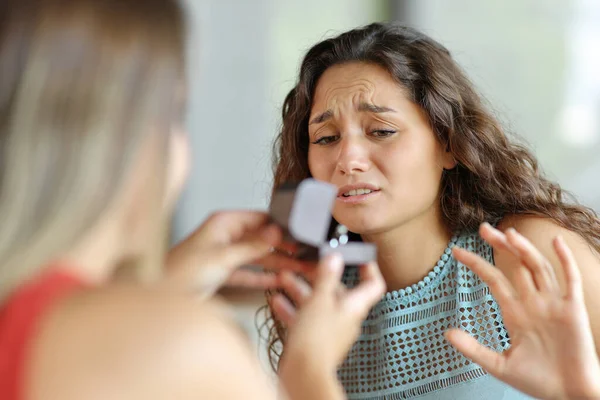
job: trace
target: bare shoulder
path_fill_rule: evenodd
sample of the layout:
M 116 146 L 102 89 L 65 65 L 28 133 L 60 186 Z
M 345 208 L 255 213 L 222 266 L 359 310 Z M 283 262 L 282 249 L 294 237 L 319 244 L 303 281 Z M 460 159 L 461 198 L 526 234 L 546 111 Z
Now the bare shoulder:
M 584 291 L 584 296 L 597 346 L 600 350 L 600 297 L 597 292 L 600 285 L 600 256 L 588 243 L 583 237 L 578 234 L 560 226 L 556 222 L 549 218 L 520 215 L 509 215 L 498 224 L 498 228 L 503 231 L 512 227 L 529 240 L 548 260 L 555 271 L 559 283 L 564 290 L 564 276 L 560 262 L 551 242 L 558 236 L 562 236 L 572 251 L 574 255 L 581 273 Z M 513 272 L 518 265 L 518 261 L 510 255 L 494 251 L 495 263 L 507 276 L 510 280 L 514 282 Z
M 587 244 L 583 238 L 574 232 L 562 227 L 555 221 L 550 218 L 538 216 L 513 214 L 505 216 L 499 223 L 498 227 L 501 231 L 512 227 L 525 236 L 531 236 L 528 240 L 535 240 L 536 238 L 547 239 L 552 239 L 557 236 L 560 235 L 574 244 Z
M 555 253 L 552 244 L 553 239 L 558 236 L 562 236 L 574 253 L 576 258 L 580 263 L 580 268 L 584 271 L 590 266 L 600 263 L 600 256 L 589 244 L 582 236 L 561 226 L 553 220 L 549 218 L 525 215 L 508 215 L 498 224 L 498 228 L 503 231 L 509 228 L 513 228 L 528 239 L 538 249 L 544 254 L 553 265 L 559 261 Z
M 102 399 L 189 399 L 201 397 L 212 398 L 254 398 L 252 393 L 261 398 L 270 398 L 268 383 L 251 351 L 246 338 L 230 317 L 227 306 L 216 301 L 198 301 L 186 295 L 135 287 L 115 286 L 75 295 L 58 305 L 55 311 L 45 318 L 32 349 L 31 367 L 29 373 L 32 399 Z M 240 385 L 230 385 L 236 379 Z
M 553 239 L 559 236 L 563 237 L 573 252 L 577 261 L 584 279 L 596 277 L 600 280 L 600 258 L 598 254 L 588 243 L 583 237 L 578 234 L 560 226 L 556 222 L 549 218 L 524 215 L 509 215 L 498 224 L 498 228 L 503 231 L 509 228 L 513 228 L 528 239 L 550 262 L 556 271 L 559 282 L 562 285 L 564 281 L 562 271 L 559 260 L 553 248 L 552 243 Z M 509 275 L 511 271 L 515 266 L 516 260 L 506 254 L 495 252 L 495 257 L 496 265 Z

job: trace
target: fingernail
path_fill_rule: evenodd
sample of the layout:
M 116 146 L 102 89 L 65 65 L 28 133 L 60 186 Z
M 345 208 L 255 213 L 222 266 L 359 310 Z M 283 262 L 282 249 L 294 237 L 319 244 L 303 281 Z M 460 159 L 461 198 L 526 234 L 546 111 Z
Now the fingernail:
M 332 254 L 327 257 L 329 257 L 328 261 L 328 265 L 332 268 L 337 270 L 337 269 L 342 267 L 343 265 L 343 258 L 341 254 L 339 253 L 332 253 Z
M 341 254 L 336 252 L 337 253 L 332 253 L 330 257 L 331 261 L 331 262 L 335 263 L 339 263 L 338 264 L 343 262 L 343 258 Z

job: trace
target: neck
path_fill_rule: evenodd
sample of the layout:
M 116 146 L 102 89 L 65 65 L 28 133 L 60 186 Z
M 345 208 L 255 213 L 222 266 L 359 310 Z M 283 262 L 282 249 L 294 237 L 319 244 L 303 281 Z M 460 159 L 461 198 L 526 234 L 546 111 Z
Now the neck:
M 89 232 L 77 243 L 68 251 L 63 254 L 55 260 L 56 264 L 60 265 L 62 269 L 93 285 L 100 285 L 110 280 L 120 262 L 124 259 L 125 254 L 123 244 L 122 236 L 117 224 L 109 219 L 105 219 L 94 229 Z
M 419 282 L 436 264 L 447 246 L 452 234 L 444 225 L 439 212 L 430 212 L 391 230 L 375 234 L 363 235 L 363 240 L 376 244 L 378 249 L 378 263 L 387 285 L 389 291 L 398 290 Z

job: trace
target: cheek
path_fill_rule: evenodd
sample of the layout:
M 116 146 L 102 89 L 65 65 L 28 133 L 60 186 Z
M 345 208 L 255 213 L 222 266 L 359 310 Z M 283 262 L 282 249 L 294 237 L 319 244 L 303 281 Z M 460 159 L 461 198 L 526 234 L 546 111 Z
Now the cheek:
M 167 161 L 168 165 L 166 178 L 165 199 L 165 206 L 169 212 L 172 210 L 188 178 L 191 164 L 191 153 L 187 134 L 183 131 L 176 130 L 171 134 L 169 155 Z
M 396 191 L 402 192 L 407 194 L 424 195 L 433 191 L 437 192 L 441 178 L 442 170 L 441 162 L 435 144 L 418 142 L 408 143 L 402 146 L 394 146 L 381 153 L 378 162 L 379 168 L 388 179 Z
M 331 173 L 332 169 L 330 165 L 331 164 L 330 159 L 325 152 L 321 149 L 317 149 L 309 148 L 308 157 L 308 164 L 310 172 L 313 178 L 323 181 L 331 181 Z

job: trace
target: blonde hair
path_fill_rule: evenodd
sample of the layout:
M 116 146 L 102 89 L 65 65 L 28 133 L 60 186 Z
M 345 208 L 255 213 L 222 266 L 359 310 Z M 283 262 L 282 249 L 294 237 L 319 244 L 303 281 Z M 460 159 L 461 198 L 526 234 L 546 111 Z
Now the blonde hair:
M 184 76 L 184 23 L 181 9 L 175 0 L 3 0 L 0 6 L 0 216 L 0 299 L 70 246 L 98 221 L 118 195 L 140 149 L 154 134 L 162 143 L 160 161 L 165 162 L 168 134 L 171 124 L 179 111 L 175 93 Z M 157 207 L 162 203 L 163 192 L 155 194 Z M 157 165 L 158 180 L 166 168 Z

